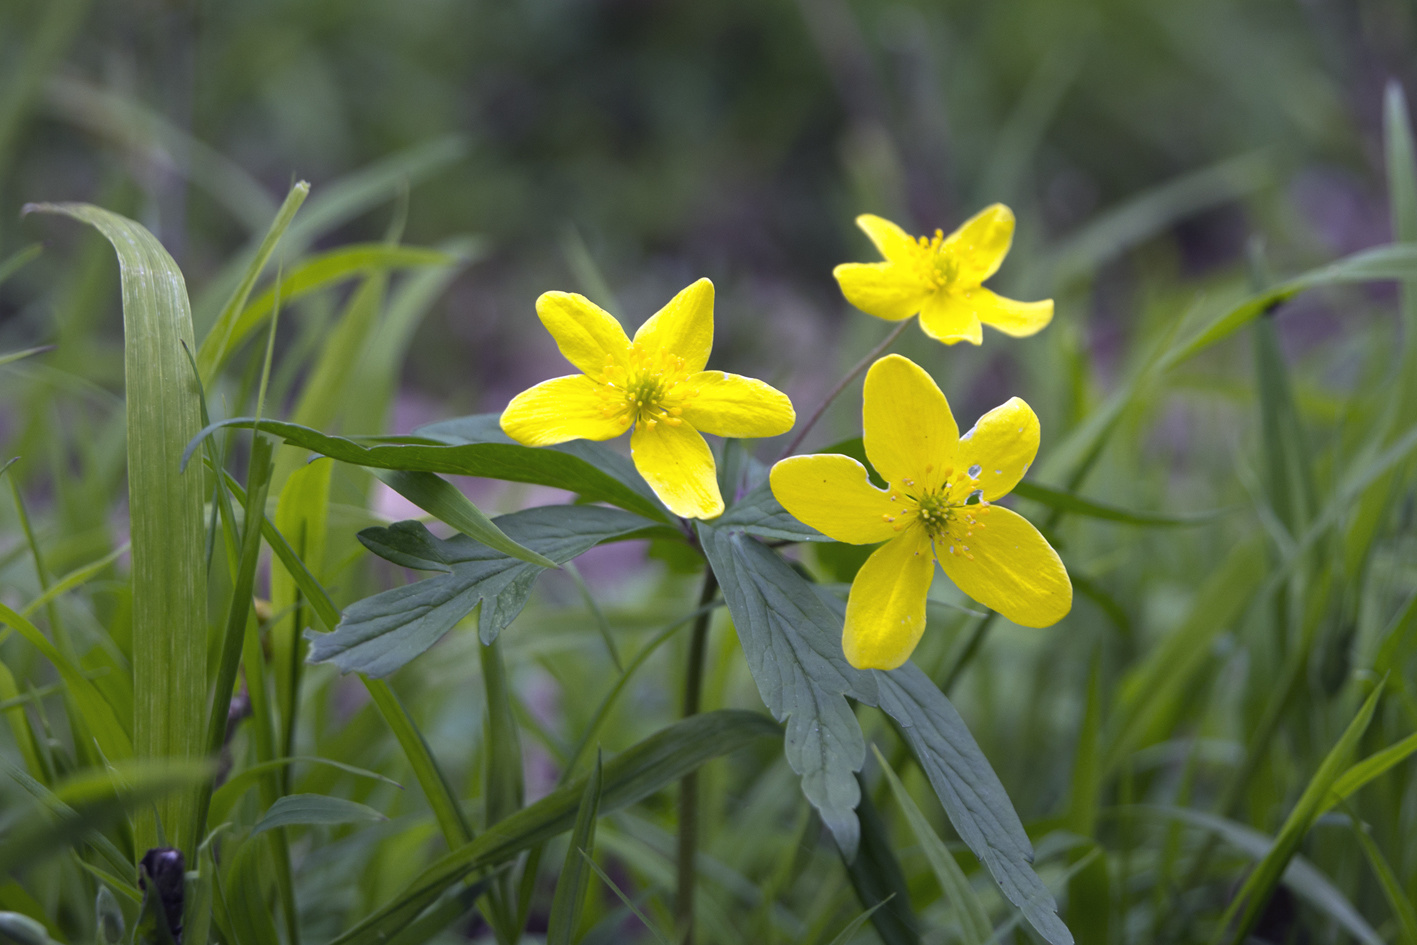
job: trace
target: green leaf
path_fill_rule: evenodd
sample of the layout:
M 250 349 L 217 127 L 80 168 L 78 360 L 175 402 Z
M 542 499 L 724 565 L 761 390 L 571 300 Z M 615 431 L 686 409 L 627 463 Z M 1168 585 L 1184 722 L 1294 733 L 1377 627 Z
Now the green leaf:
M 601 759 L 597 758 L 596 764 L 586 784 L 571 836 L 562 870 L 557 880 L 548 921 L 546 945 L 572 945 L 584 903 L 591 873 L 588 864 L 593 853 L 595 832 L 602 790 L 603 770 Z
M 737 529 L 752 535 L 776 540 L 825 542 L 831 539 L 799 521 L 786 511 L 775 498 L 768 482 L 763 482 L 735 503 L 719 518 L 713 522 L 715 527 L 726 529 Z
M 1372 837 L 1366 825 L 1359 822 L 1354 817 L 1353 828 L 1371 868 L 1377 876 L 1398 925 L 1401 945 L 1417 945 L 1417 908 Z
M 841 644 L 842 619 L 828 608 L 811 586 L 778 555 L 749 536 L 702 524 L 698 528 L 701 544 L 722 590 L 752 675 L 765 705 L 787 728 L 784 746 L 789 766 L 800 776 L 803 793 L 818 811 L 848 861 L 855 856 L 860 830 L 855 810 L 861 795 L 855 775 L 865 762 L 865 741 L 847 695 L 875 704 L 875 679 L 868 673 L 853 669 L 846 661 Z
M 311 190 L 308 182 L 301 181 L 294 185 L 276 214 L 264 238 L 257 248 L 237 287 L 203 340 L 196 357 L 200 376 L 205 385 L 211 384 L 220 366 L 230 353 L 237 320 L 245 308 L 251 292 L 279 242 Z
M 386 591 L 350 605 L 332 634 L 309 632 L 311 662 L 332 662 L 343 672 L 355 671 L 378 677 L 386 676 L 425 651 L 480 604 L 479 634 L 484 643 L 490 642 L 519 614 L 542 567 L 508 557 L 462 535 L 446 540 L 437 539 L 419 522 L 399 522 L 390 527 L 365 529 L 358 537 L 370 551 L 403 567 L 445 572 L 440 576 Z M 499 517 L 496 523 L 511 538 L 558 562 L 567 561 L 597 544 L 654 527 L 652 523 L 626 512 L 601 507 L 572 505 L 535 508 Z
M 1031 482 L 1020 482 L 1013 489 L 1011 494 L 1046 506 L 1055 510 L 1097 519 L 1141 526 L 1161 527 L 1198 525 L 1212 521 L 1224 514 L 1224 510 L 1177 516 L 1158 515 L 1131 511 L 1086 499 L 1069 492 L 1052 488 Z
M 965 945 L 984 945 L 992 935 L 992 926 L 986 910 L 958 863 L 910 796 L 902 782 L 877 749 L 873 746 L 877 759 L 895 797 L 940 886 L 945 902 L 954 905 Z
M 378 773 L 330 759 L 311 756 L 288 756 L 250 766 L 233 775 L 213 792 L 210 809 L 212 822 L 219 823 L 228 819 L 231 809 L 245 792 L 256 785 L 259 779 L 271 771 L 298 763 L 326 766 L 348 773 L 357 777 L 377 780 L 396 787 L 403 788 L 397 782 Z
M 1236 894 L 1221 923 L 1217 940 L 1223 938 L 1236 914 L 1240 919 L 1229 939 L 1236 945 L 1243 942 L 1256 923 L 1303 839 L 1317 818 L 1323 802 L 1339 777 L 1371 720 L 1384 687 L 1380 683 L 1367 698 L 1343 734 L 1330 750 L 1291 811 L 1273 844 Z
M 383 243 L 349 245 L 311 257 L 283 274 L 279 284 L 269 287 L 243 308 L 237 316 L 230 317 L 223 313 L 219 322 L 207 336 L 198 352 L 198 362 L 205 380 L 214 376 L 226 359 L 265 323 L 275 309 L 277 288 L 283 306 L 311 293 L 347 280 L 389 270 L 446 266 L 457 262 L 456 258 L 438 250 L 416 247 L 391 246 Z
M 384 443 L 366 446 L 349 439 L 327 435 L 297 424 L 240 417 L 212 424 L 199 433 L 199 439 L 223 427 L 259 429 L 289 443 L 351 464 L 377 468 L 473 476 L 552 486 L 578 494 L 587 501 L 603 501 L 658 521 L 669 521 L 667 513 L 635 471 L 629 461 L 603 444 L 579 441 L 543 448 L 523 447 L 501 433 L 495 413 L 419 429 L 413 437 L 421 442 Z M 196 448 L 196 442 L 189 444 L 184 462 Z
M 34 243 L 12 254 L 0 262 L 0 284 L 5 281 L 16 272 L 35 259 L 43 252 L 43 244 Z M 0 359 L 0 363 L 4 363 L 37 351 L 44 350 L 46 348 L 35 348 L 17 355 L 8 355 Z
M 558 563 L 513 541 L 458 489 L 433 473 L 396 470 L 376 470 L 374 474 L 389 487 L 417 506 L 468 537 L 502 554 L 549 569 L 558 568 Z
M 920 922 L 911 905 L 907 883 L 888 837 L 885 824 L 876 809 L 868 791 L 862 790 L 858 812 L 861 823 L 860 848 L 850 860 L 843 855 L 848 877 L 862 905 L 872 911 L 870 920 L 885 945 L 921 945 Z
M 1056 900 L 1032 868 L 1033 847 L 1002 785 L 957 711 L 930 678 L 911 663 L 889 672 L 873 671 L 878 681 L 880 708 L 897 721 L 960 837 L 992 875 L 1007 899 L 1021 910 L 1028 922 L 1052 945 L 1071 945 L 1073 937 L 1057 914 Z
M 1215 318 L 1182 347 L 1170 353 L 1165 361 L 1167 367 L 1175 366 L 1232 335 L 1246 324 L 1306 290 L 1331 285 L 1417 279 L 1417 245 L 1397 244 L 1379 246 L 1359 252 L 1291 278 L 1254 295 Z
M 203 484 L 200 472 L 182 473 L 182 449 L 200 430 L 200 389 L 186 355 L 194 346 L 190 308 L 182 274 L 168 253 L 146 228 L 116 214 L 85 204 L 39 204 L 26 210 L 64 214 L 95 227 L 113 244 L 119 259 L 123 298 L 129 509 L 132 550 L 132 650 L 134 709 L 134 748 L 138 758 L 192 757 L 202 754 L 206 703 L 206 577 L 203 552 Z M 191 856 L 198 839 L 189 835 L 198 799 L 196 789 L 163 797 L 157 804 L 156 817 L 140 817 L 139 849 L 157 846 L 157 820 L 165 826 L 169 842 Z
M 1401 741 L 1369 756 L 1345 771 L 1334 783 L 1330 792 L 1319 807 L 1318 816 L 1326 812 L 1370 782 L 1405 760 L 1417 750 L 1417 732 Z
M 1302 856 L 1295 855 L 1289 861 L 1282 874 L 1284 884 L 1316 909 L 1329 916 L 1364 945 L 1380 945 L 1384 941 L 1328 877 Z M 1217 834 L 1233 848 L 1256 860 L 1263 858 L 1274 849 L 1274 839 L 1249 827 L 1209 813 L 1190 809 L 1157 805 L 1139 805 L 1136 810 L 1176 819 Z
M 66 850 L 85 837 L 121 821 L 128 814 L 145 810 L 175 792 L 190 791 L 211 775 L 211 767 L 204 762 L 165 759 L 161 761 L 124 762 L 107 769 L 89 769 L 71 777 L 50 793 L 46 793 L 30 811 L 12 811 L 13 820 L 0 841 L 0 875 L 34 868 Z
M 557 790 L 489 828 L 472 841 L 448 853 L 429 866 L 395 898 L 333 941 L 330 945 L 374 945 L 405 924 L 469 873 L 500 864 L 572 827 L 582 802 L 588 778 Z M 605 815 L 643 800 L 712 759 L 739 749 L 760 737 L 781 735 L 777 725 L 761 714 L 736 710 L 721 710 L 695 715 L 660 731 L 615 757 L 604 766 L 600 811 Z
M 133 749 L 129 738 L 113 708 L 78 666 L 68 660 L 34 624 L 0 602 L 0 622 L 13 628 L 54 665 L 64 682 L 68 696 L 74 700 L 80 710 L 82 723 L 88 727 L 105 756 L 111 760 L 120 760 L 132 757 Z
M 365 805 L 339 797 L 310 794 L 290 794 L 278 799 L 252 829 L 251 835 L 255 836 L 269 829 L 291 826 L 332 825 L 375 822 L 388 819 L 382 813 Z

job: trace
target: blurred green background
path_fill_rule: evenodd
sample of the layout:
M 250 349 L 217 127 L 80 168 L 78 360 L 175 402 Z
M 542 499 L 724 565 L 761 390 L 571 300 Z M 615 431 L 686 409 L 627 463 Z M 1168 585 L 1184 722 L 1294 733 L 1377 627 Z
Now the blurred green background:
M 1020 0 L 994 3 L 747 0 L 686 4 L 631 0 L 186 1 L 7 0 L 0 16 L 0 254 L 55 232 L 15 220 L 24 201 L 93 200 L 132 214 L 165 241 L 195 287 L 264 226 L 293 178 L 321 185 L 408 148 L 451 139 L 458 153 L 411 182 L 405 241 L 424 244 L 469 231 L 490 239 L 491 256 L 462 276 L 418 336 L 406 378 L 417 391 L 491 410 L 557 362 L 531 311 L 541 290 L 584 287 L 584 262 L 593 260 L 633 325 L 699 274 L 714 278 L 721 292 L 719 357 L 815 396 L 841 336 L 876 330 L 848 311 L 829 275 L 835 262 L 872 257 L 850 221 L 857 212 L 876 211 L 922 230 L 951 226 L 995 199 L 1014 205 L 1022 225 L 1005 280 L 1040 264 L 1037 251 L 1132 195 L 1231 157 L 1255 159 L 1157 231 L 1183 275 L 1235 260 L 1255 226 L 1281 242 L 1272 251 L 1323 256 L 1386 240 L 1377 142 L 1382 83 L 1413 76 L 1414 9 L 1399 0 L 1340 2 L 1113 0 Z M 1104 352 L 1132 320 L 1138 271 L 1124 261 L 1089 276 L 1090 289 L 1059 307 L 1059 320 Z M 9 346 L 53 340 L 47 293 L 66 265 L 61 252 L 0 288 L 0 330 Z M 392 212 L 381 206 L 324 239 L 329 244 L 383 236 Z M 114 316 L 92 321 L 116 332 L 116 296 L 106 296 Z M 1061 289 L 1047 276 L 1029 280 L 1040 293 Z

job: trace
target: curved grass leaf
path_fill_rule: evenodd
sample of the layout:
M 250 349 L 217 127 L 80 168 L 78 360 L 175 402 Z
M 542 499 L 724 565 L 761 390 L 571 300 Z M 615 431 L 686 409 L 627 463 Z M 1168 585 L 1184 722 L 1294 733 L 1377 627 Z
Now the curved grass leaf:
M 747 535 L 699 524 L 700 542 L 719 582 L 759 693 L 774 717 L 788 726 L 784 746 L 789 766 L 801 777 L 802 791 L 817 810 L 849 862 L 855 856 L 860 834 L 855 809 L 861 796 L 855 774 L 865 762 L 865 741 L 847 695 L 875 704 L 875 678 L 846 664 L 840 641 L 842 622 L 815 593 L 812 587 L 778 555 Z
M 85 204 L 38 204 L 25 210 L 63 214 L 95 227 L 113 246 L 119 259 L 123 300 L 129 511 L 132 548 L 132 651 L 134 707 L 133 742 L 138 758 L 194 757 L 202 753 L 206 702 L 206 572 L 204 566 L 203 480 L 199 471 L 183 474 L 182 451 L 201 427 L 200 388 L 186 355 L 194 346 L 191 313 L 183 276 L 169 254 L 145 228 L 119 215 Z M 196 790 L 167 795 L 157 803 L 156 816 L 166 828 L 170 844 L 194 854 L 197 838 L 188 835 L 198 801 Z M 157 822 L 146 816 L 140 819 L 139 849 L 157 846 Z
M 330 945 L 375 945 L 403 926 L 470 873 L 500 864 L 572 827 L 582 802 L 588 779 L 581 779 L 500 821 L 469 842 L 433 862 L 394 899 L 335 940 Z M 605 815 L 633 804 L 677 781 L 709 760 L 739 749 L 760 737 L 781 735 L 778 726 L 762 714 L 737 710 L 720 710 L 697 715 L 666 727 L 604 764 L 600 810 Z
M 349 606 L 333 633 L 307 632 L 311 643 L 310 662 L 332 662 L 343 672 L 357 671 L 375 677 L 386 676 L 432 646 L 457 623 L 481 604 L 478 635 L 488 644 L 522 610 L 536 578 L 545 568 L 509 557 L 463 535 L 444 540 L 436 538 L 419 522 L 399 522 L 390 527 L 366 529 L 358 537 L 373 553 L 404 567 L 445 573 L 440 576 L 377 594 Z M 598 544 L 655 527 L 651 522 L 627 512 L 600 507 L 571 505 L 536 508 L 499 517 L 495 522 L 511 538 L 560 564 Z
M 251 835 L 255 836 L 269 829 L 291 826 L 331 825 L 380 821 L 388 819 L 382 813 L 365 805 L 339 797 L 311 794 L 290 794 L 278 799 L 252 829 Z
M 254 429 L 276 436 L 291 444 L 351 464 L 375 468 L 473 476 L 551 486 L 575 493 L 588 501 L 603 501 L 661 522 L 669 520 L 663 506 L 657 502 L 627 460 L 604 445 L 580 441 L 544 448 L 530 448 L 515 443 L 496 427 L 496 415 L 485 415 L 491 422 L 477 425 L 481 439 L 456 442 L 407 442 L 366 445 L 341 437 L 328 435 L 297 424 L 240 417 L 208 425 L 187 447 L 184 463 L 202 438 L 223 427 Z M 426 440 L 441 439 L 430 427 L 415 432 Z
M 1400 763 L 1417 751 L 1417 734 L 1413 734 L 1397 743 L 1375 753 L 1355 764 L 1334 782 L 1330 792 L 1319 808 L 1320 816 L 1373 780 Z

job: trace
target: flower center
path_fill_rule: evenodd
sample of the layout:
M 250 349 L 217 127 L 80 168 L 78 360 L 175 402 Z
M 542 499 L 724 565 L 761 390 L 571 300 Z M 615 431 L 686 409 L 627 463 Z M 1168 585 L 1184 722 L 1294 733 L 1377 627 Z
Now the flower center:
M 680 424 L 685 403 L 698 395 L 699 391 L 688 383 L 690 377 L 683 358 L 661 351 L 649 352 L 636 343 L 630 346 L 624 364 L 617 363 L 613 357 L 607 355 L 603 370 L 596 379 L 602 385 L 596 393 L 602 403 L 602 417 L 617 419 L 622 426 L 643 423 L 652 428 L 661 421 L 673 427 Z
M 922 280 L 937 289 L 948 289 L 958 278 L 958 262 L 953 255 L 944 250 L 945 235 L 942 230 L 937 229 L 932 238 L 919 237 L 917 241 L 916 268 Z
M 968 543 L 977 530 L 985 528 L 982 518 L 990 512 L 991 504 L 980 496 L 976 503 L 969 500 L 979 494 L 975 468 L 952 482 L 954 468 L 946 468 L 939 487 L 920 488 L 914 480 L 905 477 L 890 495 L 890 500 L 899 504 L 901 511 L 884 516 L 897 532 L 916 522 L 923 527 L 936 546 L 937 555 L 946 552 L 973 560 Z M 934 470 L 926 467 L 927 475 Z

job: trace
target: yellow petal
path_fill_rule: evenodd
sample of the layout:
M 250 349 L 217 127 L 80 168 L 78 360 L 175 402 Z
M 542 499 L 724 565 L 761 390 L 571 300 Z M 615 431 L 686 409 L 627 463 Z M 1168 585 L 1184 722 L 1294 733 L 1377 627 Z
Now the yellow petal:
M 980 321 L 1012 337 L 1026 337 L 1036 333 L 1052 321 L 1054 307 L 1052 299 L 1035 302 L 1021 302 L 999 296 L 987 289 L 977 288 L 968 293 L 974 312 Z
M 867 373 L 863 396 L 863 436 L 866 453 L 878 472 L 894 487 L 909 486 L 908 479 L 921 489 L 930 489 L 944 481 L 945 472 L 955 465 L 955 456 L 958 446 L 958 429 L 945 397 L 928 373 L 907 358 L 892 354 L 876 361 Z
M 1007 494 L 1021 479 L 1035 458 L 1039 446 L 1040 426 L 1036 414 L 1022 399 L 1015 397 L 982 416 L 971 430 L 960 439 L 957 461 L 963 471 L 973 479 L 970 489 L 979 488 L 985 500 L 993 501 Z
M 612 316 L 581 295 L 562 292 L 546 292 L 536 302 L 537 314 L 555 341 L 564 357 L 583 372 L 594 377 L 604 370 L 607 357 L 621 364 L 629 347 L 629 340 L 619 322 Z
M 606 402 L 600 395 L 602 386 L 583 375 L 572 375 L 545 381 L 517 395 L 509 404 L 500 418 L 500 425 L 507 435 L 521 444 L 529 446 L 545 446 L 576 439 L 607 440 L 625 432 L 628 426 L 615 418 L 604 417 Z
M 774 464 L 770 474 L 771 488 L 779 503 L 797 519 L 837 541 L 855 544 L 871 544 L 897 537 L 891 521 L 900 512 L 900 505 L 890 500 L 889 495 L 870 483 L 866 468 L 853 458 L 837 454 L 818 454 L 791 457 Z
M 637 344 L 651 352 L 662 352 L 683 358 L 686 362 L 684 368 L 689 373 L 701 371 L 707 362 L 713 343 L 713 316 L 714 286 L 708 279 L 700 279 L 678 293 L 660 310 L 640 327 L 633 339 Z
M 718 371 L 705 371 L 691 376 L 685 384 L 694 394 L 683 402 L 683 418 L 700 431 L 722 436 L 747 438 L 776 436 L 790 430 L 796 418 L 791 401 L 786 395 L 760 380 Z
M 960 539 L 939 538 L 935 548 L 943 570 L 965 594 L 1017 624 L 1029 627 L 1047 627 L 1062 619 L 1071 610 L 1072 585 L 1059 556 L 1033 525 L 1017 514 L 1000 506 L 993 506 L 979 520 L 985 524 L 984 530 L 976 528 L 972 537 Z
M 934 558 L 927 533 L 917 526 L 908 529 L 871 554 L 854 579 L 847 603 L 843 636 L 843 647 L 848 663 L 859 669 L 894 669 L 906 661 L 919 641 L 926 624 L 926 599 L 934 572 Z
M 974 314 L 972 303 L 958 295 L 941 291 L 932 296 L 921 311 L 920 327 L 929 336 L 946 344 L 953 344 L 963 340 L 979 346 L 982 342 L 982 331 L 980 319 Z M 975 289 L 976 293 L 985 290 Z
M 887 320 L 897 321 L 917 314 L 934 288 L 923 281 L 914 267 L 889 262 L 876 263 L 847 263 L 836 266 L 833 272 L 847 301 L 865 313 Z
M 705 440 L 690 424 L 682 422 L 678 424 L 639 422 L 631 436 L 632 458 L 637 469 L 659 498 L 674 514 L 687 518 L 710 519 L 722 514 L 724 507 L 717 481 L 713 456 Z
M 946 238 L 941 250 L 956 261 L 958 282 L 963 285 L 977 285 L 993 275 L 1000 267 L 1010 248 L 1015 224 L 1014 215 L 1009 208 L 1001 204 L 993 204 L 974 216 Z
M 864 214 L 856 217 L 856 224 L 869 238 L 884 258 L 894 262 L 912 262 L 917 251 L 916 241 L 899 226 L 881 217 L 870 214 Z

